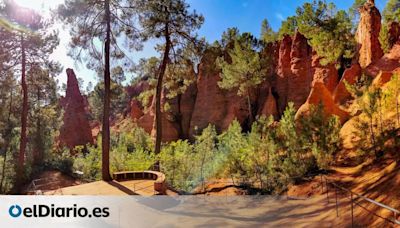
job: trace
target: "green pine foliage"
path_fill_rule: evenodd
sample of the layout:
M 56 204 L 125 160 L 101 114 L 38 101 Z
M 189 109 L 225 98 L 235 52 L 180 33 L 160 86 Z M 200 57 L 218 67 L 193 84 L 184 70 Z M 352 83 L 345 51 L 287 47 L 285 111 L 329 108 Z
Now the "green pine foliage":
M 320 104 L 316 106 L 312 106 L 310 112 L 314 114 L 307 116 L 301 119 L 301 124 L 302 134 L 305 136 L 308 148 L 311 148 L 312 153 L 316 160 L 319 169 L 328 169 L 333 159 L 334 153 L 338 151 L 341 147 L 341 142 L 340 138 L 339 133 L 341 127 L 339 119 L 335 116 L 331 116 L 327 117 L 323 111 L 323 104 Z
M 308 38 L 310 44 L 321 58 L 321 64 L 324 65 L 331 63 L 339 63 L 341 58 L 352 58 L 355 50 L 355 44 L 354 35 L 352 32 L 352 23 L 348 14 L 343 10 L 338 10 L 332 2 L 328 4 L 323 1 L 314 1 L 311 3 L 306 3 L 297 9 L 297 20 L 299 32 Z
M 289 16 L 284 22 L 283 20 L 280 28 L 278 32 L 278 36 L 279 40 L 282 40 L 285 35 L 294 36 L 296 30 L 298 26 L 298 24 L 296 16 Z
M 126 129 L 130 129 L 119 133 L 113 133 L 111 139 L 110 164 L 110 168 L 111 172 L 123 171 L 127 170 L 142 171 L 151 169 L 156 159 L 156 157 L 152 151 L 153 143 L 149 135 L 144 130 L 133 125 L 129 125 Z M 77 154 L 75 158 L 72 158 L 73 162 L 72 172 L 78 171 L 83 172 L 83 179 L 88 181 L 101 180 L 101 136 L 98 136 L 97 140 L 97 145 L 92 146 L 87 144 L 86 148 L 80 146 L 76 148 Z
M 265 43 L 265 44 L 270 43 L 271 43 L 275 42 L 278 38 L 278 34 L 275 32 L 274 32 L 269 23 L 267 19 L 265 19 L 262 21 L 261 32 L 261 41 Z
M 262 64 L 264 60 L 254 48 L 258 43 L 257 39 L 246 33 L 245 33 L 233 40 L 234 44 L 232 49 L 228 49 L 229 58 L 219 57 L 216 61 L 217 67 L 222 70 L 220 75 L 221 79 L 218 83 L 219 88 L 228 89 L 226 90 L 237 89 L 237 95 L 247 98 L 248 110 L 250 122 L 251 124 L 253 121 L 253 110 L 251 100 L 251 90 L 255 88 L 265 80 L 266 75 L 265 68 Z
M 389 32 L 388 23 L 384 22 L 383 21 L 381 28 L 381 30 L 379 34 L 379 39 L 381 46 L 381 47 L 384 52 L 384 53 L 388 53 L 392 47 L 389 40 Z
M 379 35 L 379 39 L 383 50 L 387 54 L 394 44 L 394 42 L 390 40 L 389 33 L 389 27 L 392 22 L 399 23 L 400 21 L 400 1 L 398 0 L 388 0 L 382 14 L 383 18 L 381 30 Z
M 400 22 L 400 1 L 398 0 L 388 0 L 382 14 L 383 14 L 383 20 L 386 22 Z

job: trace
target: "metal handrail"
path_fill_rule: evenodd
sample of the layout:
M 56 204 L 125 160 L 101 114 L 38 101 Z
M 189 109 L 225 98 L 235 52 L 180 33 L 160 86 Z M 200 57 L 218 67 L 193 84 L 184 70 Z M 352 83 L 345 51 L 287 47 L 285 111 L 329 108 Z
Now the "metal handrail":
M 387 210 L 391 211 L 393 214 L 393 219 L 389 218 L 386 218 L 380 217 L 387 220 L 395 224 L 400 225 L 400 221 L 398 220 L 397 219 L 397 215 L 400 215 L 400 211 L 391 207 L 371 199 L 354 192 L 335 183 L 330 181 L 325 175 L 321 175 L 321 177 L 325 179 L 326 182 L 332 185 L 336 188 L 349 192 L 351 194 L 351 198 L 352 202 L 351 203 L 354 201 L 353 196 L 354 195 L 361 199 L 371 203 Z M 328 185 L 326 184 L 326 188 L 328 189 Z M 358 204 L 356 201 L 355 203 L 358 205 Z M 376 216 L 378 215 L 373 214 Z

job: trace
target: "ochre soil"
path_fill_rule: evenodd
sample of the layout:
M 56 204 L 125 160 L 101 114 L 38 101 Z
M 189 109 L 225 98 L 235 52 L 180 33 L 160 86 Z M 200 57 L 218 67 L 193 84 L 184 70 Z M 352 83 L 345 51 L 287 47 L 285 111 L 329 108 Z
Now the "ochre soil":
M 59 171 L 55 170 L 47 170 L 49 171 L 44 171 L 34 177 L 33 180 L 40 180 L 38 181 L 37 181 L 38 187 L 35 189 L 43 192 L 51 190 L 53 191 L 62 188 L 70 186 L 73 186 L 82 184 L 82 181 L 77 180 L 77 179 L 70 176 L 66 175 Z M 24 191 L 22 192 L 26 193 L 32 190 L 31 183 L 29 183 L 24 187 Z
M 382 158 L 378 159 L 367 157 L 362 158 L 353 152 L 347 152 L 345 151 L 337 156 L 338 160 L 330 173 L 325 175 L 328 180 L 359 194 L 398 210 L 400 209 L 400 168 L 397 150 L 392 153 L 386 153 Z M 328 183 L 328 194 L 327 193 L 325 179 L 321 184 L 321 176 L 315 176 L 315 177 L 300 184 L 289 186 L 288 195 L 299 197 L 309 197 L 319 195 L 328 195 L 329 199 L 331 203 L 335 203 L 337 193 L 339 204 L 339 208 L 341 208 L 340 203 L 346 202 L 348 208 L 350 200 L 350 193 L 342 190 L 338 190 Z M 354 216 L 355 220 L 359 223 L 373 227 L 380 226 L 390 226 L 391 224 L 378 216 L 386 218 L 394 218 L 394 214 L 389 211 L 373 204 L 362 200 L 357 200 L 359 205 L 355 205 Z M 346 213 L 351 213 L 350 207 Z M 400 215 L 397 215 L 397 219 L 400 219 Z M 363 162 L 356 161 L 361 159 Z

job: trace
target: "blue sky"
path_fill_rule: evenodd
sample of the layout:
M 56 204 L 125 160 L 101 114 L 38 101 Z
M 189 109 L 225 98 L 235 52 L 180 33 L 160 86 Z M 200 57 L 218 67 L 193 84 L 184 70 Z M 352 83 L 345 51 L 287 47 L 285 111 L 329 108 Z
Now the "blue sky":
M 231 27 L 236 27 L 242 32 L 250 32 L 258 37 L 260 33 L 261 21 L 266 18 L 270 23 L 272 27 L 275 31 L 279 29 L 282 21 L 287 17 L 295 14 L 296 8 L 305 2 L 309 2 L 312 0 L 187 0 L 190 6 L 205 17 L 205 22 L 198 32 L 200 36 L 204 36 L 210 42 L 220 39 L 222 32 Z M 67 68 L 74 68 L 77 75 L 85 81 L 84 88 L 90 80 L 95 84 L 97 77 L 94 72 L 87 69 L 84 65 L 76 64 L 73 59 L 66 55 L 68 47 L 69 38 L 68 31 L 64 29 L 60 25 L 56 27 L 60 30 L 60 45 L 51 58 L 58 61 L 64 66 L 64 70 Z M 64 0 L 16 0 L 32 7 L 37 7 L 54 8 Z M 143 51 L 132 53 L 132 59 L 135 61 L 143 57 L 159 56 L 159 55 L 154 49 L 154 43 L 146 44 Z M 337 0 L 333 1 L 339 9 L 348 9 L 352 4 L 354 0 Z M 388 0 L 374 0 L 381 11 Z M 60 83 L 66 83 L 66 74 L 64 72 L 58 76 Z
M 230 27 L 237 27 L 242 32 L 250 32 L 259 37 L 261 24 L 262 20 L 266 18 L 269 22 L 274 30 L 277 31 L 280 27 L 282 21 L 289 16 L 295 15 L 296 8 L 302 5 L 306 2 L 311 2 L 311 0 L 189 0 L 188 2 L 192 8 L 203 14 L 205 17 L 205 22 L 199 32 L 199 34 L 206 37 L 210 41 L 218 40 L 221 36 L 221 33 Z M 340 9 L 348 9 L 352 5 L 353 1 L 351 0 L 337 0 L 332 2 Z M 379 9 L 383 9 L 386 2 L 386 0 L 375 0 L 376 4 Z

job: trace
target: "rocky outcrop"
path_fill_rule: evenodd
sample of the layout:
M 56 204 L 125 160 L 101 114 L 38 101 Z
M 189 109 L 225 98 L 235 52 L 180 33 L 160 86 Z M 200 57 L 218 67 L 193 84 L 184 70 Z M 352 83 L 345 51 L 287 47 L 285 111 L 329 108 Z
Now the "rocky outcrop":
M 215 66 L 215 62 L 217 55 L 210 50 L 204 55 L 199 66 L 199 69 L 197 83 L 197 94 L 190 125 L 189 135 L 192 136 L 200 134 L 202 130 L 210 124 L 214 124 L 218 131 L 222 131 L 228 128 L 231 122 L 236 119 L 242 124 L 248 116 L 245 99 L 237 96 L 235 91 L 229 91 L 221 89 L 218 85 L 218 81 L 220 80 L 219 71 L 214 67 L 209 66 Z
M 390 51 L 381 58 L 375 62 L 371 64 L 365 69 L 365 73 L 370 76 L 374 77 L 378 75 L 380 71 L 392 71 L 399 67 L 400 67 L 400 44 L 395 44 Z
M 360 66 L 357 62 L 351 66 L 351 67 L 346 69 L 343 74 L 342 78 L 339 83 L 335 89 L 333 93 L 333 96 L 335 103 L 339 104 L 343 104 L 350 99 L 351 99 L 351 95 L 349 91 L 347 89 L 345 84 L 345 80 L 348 84 L 353 85 L 361 76 L 362 75 L 362 71 Z
M 391 71 L 381 71 L 374 79 L 372 83 L 373 86 L 377 87 L 381 87 L 383 86 L 392 79 L 393 76 L 396 75 L 400 76 L 400 68 L 396 68 L 395 70 Z
M 300 33 L 296 31 L 293 41 L 291 49 L 291 75 L 288 79 L 288 102 L 293 102 L 296 109 L 297 109 L 306 101 L 310 91 L 313 79 L 313 72 L 311 64 L 312 60 L 312 52 L 311 48 L 308 44 L 307 39 Z
M 323 67 L 320 63 L 321 58 L 315 53 L 313 54 L 312 63 L 312 68 L 314 72 L 313 75 L 313 84 L 316 82 L 322 82 L 331 93 L 334 91 L 339 81 L 338 71 L 335 65 L 336 64 L 329 64 Z
M 79 89 L 78 81 L 74 72 L 72 69 L 67 69 L 66 72 L 68 77 L 67 82 L 66 96 L 62 101 L 62 106 L 64 110 L 63 124 L 60 130 L 60 137 L 59 135 L 60 144 L 72 149 L 76 146 L 80 145 L 93 144 L 93 139 L 91 130 L 89 122 L 89 116 L 86 110 L 86 106 L 87 102 L 84 97 L 81 93 Z
M 287 105 L 288 101 L 289 87 L 289 77 L 290 79 L 292 74 L 291 67 L 291 56 L 292 38 L 287 34 L 280 43 L 279 47 L 279 51 L 277 64 L 276 75 L 276 92 L 278 95 L 277 103 L 278 105 L 278 113 L 282 114 Z
M 374 0 L 369 0 L 359 9 L 360 13 L 360 20 L 356 34 L 356 40 L 358 44 L 359 54 L 359 63 L 362 68 L 365 68 L 383 56 L 383 52 L 381 46 L 380 47 L 379 35 L 381 28 L 381 15 L 379 11 L 375 6 Z
M 324 114 L 328 116 L 333 115 L 334 115 L 338 116 L 342 124 L 349 119 L 349 115 L 347 112 L 343 110 L 335 104 L 332 98 L 332 95 L 322 82 L 317 82 L 315 83 L 314 83 L 313 87 L 307 100 L 298 110 L 296 114 L 296 119 L 300 118 L 302 116 L 311 114 L 310 113 L 312 104 L 313 105 L 318 105 L 322 102 Z
M 137 120 L 144 115 L 143 108 L 141 104 L 138 100 L 134 99 L 132 99 L 130 105 L 130 111 L 131 117 L 133 120 Z

